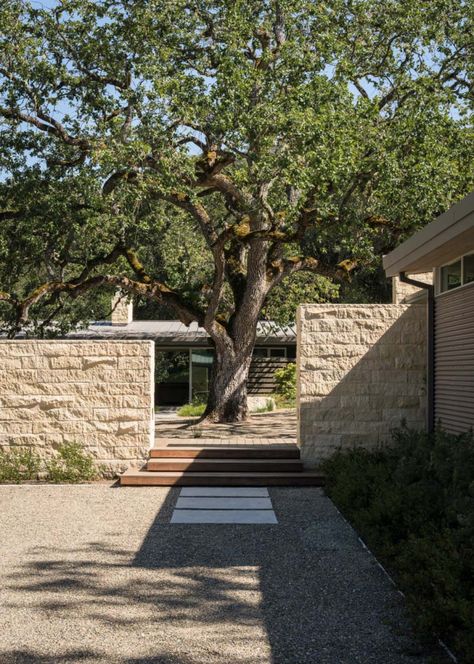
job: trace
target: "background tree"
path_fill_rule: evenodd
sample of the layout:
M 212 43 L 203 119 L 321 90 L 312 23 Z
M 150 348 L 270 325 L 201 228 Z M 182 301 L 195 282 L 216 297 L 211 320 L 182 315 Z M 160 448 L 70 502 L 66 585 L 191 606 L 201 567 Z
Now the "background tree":
M 67 301 L 89 298 L 91 289 L 122 289 L 171 308 L 184 324 L 196 321 L 206 329 L 216 350 L 206 418 L 235 421 L 246 416 L 246 383 L 259 316 L 272 291 L 297 272 L 310 271 L 322 278 L 341 279 L 359 265 L 373 265 L 374 257 L 457 200 L 472 186 L 472 138 L 469 127 L 473 66 L 471 4 L 458 0 L 328 0 L 175 0 L 167 4 L 156 0 L 51 0 L 48 6 L 21 0 L 4 0 L 0 10 L 0 70 L 1 166 L 6 174 L 1 184 L 0 280 L 9 333 L 14 336 L 30 318 L 71 324 L 78 315 L 69 312 Z M 207 257 L 203 267 L 186 273 L 172 259 L 172 234 L 178 244 Z

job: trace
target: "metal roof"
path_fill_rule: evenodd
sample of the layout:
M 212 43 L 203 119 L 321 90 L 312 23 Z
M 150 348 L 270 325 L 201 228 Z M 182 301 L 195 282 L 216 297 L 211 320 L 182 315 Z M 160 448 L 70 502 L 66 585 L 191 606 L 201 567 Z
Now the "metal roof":
M 210 344 L 210 338 L 205 329 L 200 327 L 194 322 L 187 326 L 178 321 L 135 321 L 125 325 L 113 325 L 109 322 L 98 322 L 91 324 L 88 328 L 68 333 L 67 338 L 128 339 L 143 339 L 154 340 L 158 345 L 183 346 L 199 345 L 206 346 Z M 257 345 L 283 345 L 296 343 L 296 329 L 294 325 L 282 327 L 270 321 L 258 322 L 257 329 Z
M 415 273 L 426 272 L 457 258 L 461 255 L 474 250 L 474 191 L 458 203 L 408 239 L 383 258 L 384 269 L 388 277 L 397 276 L 400 272 Z

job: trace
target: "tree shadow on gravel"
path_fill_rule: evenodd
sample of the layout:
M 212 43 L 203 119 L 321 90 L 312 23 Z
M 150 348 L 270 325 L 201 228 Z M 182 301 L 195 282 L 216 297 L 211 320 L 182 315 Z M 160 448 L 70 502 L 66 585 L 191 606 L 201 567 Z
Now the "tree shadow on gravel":
M 1 653 L 1 664 L 50 664 L 57 662 L 87 664 L 91 662 L 107 662 L 107 664 L 193 664 L 195 660 L 191 660 L 184 658 L 165 655 L 160 655 L 159 658 L 154 657 L 134 658 L 109 658 L 106 654 L 90 650 L 75 650 L 63 652 L 59 657 L 53 657 L 49 655 L 42 655 L 26 649 L 20 649 Z
M 279 525 L 188 525 L 168 523 L 177 493 L 171 490 L 137 552 L 109 541 L 94 541 L 81 546 L 57 548 L 36 547 L 10 577 L 10 590 L 16 598 L 6 608 L 22 610 L 31 605 L 45 617 L 89 621 L 114 639 L 143 637 L 153 653 L 142 657 L 115 657 L 99 648 L 95 651 L 66 651 L 60 656 L 49 657 L 26 650 L 1 653 L 1 664 L 43 664 L 57 662 L 107 662 L 121 664 L 197 664 L 201 663 L 260 664 L 413 664 L 425 662 L 408 629 L 401 600 L 370 555 L 360 545 L 352 531 L 317 489 L 275 489 L 271 491 L 279 521 Z

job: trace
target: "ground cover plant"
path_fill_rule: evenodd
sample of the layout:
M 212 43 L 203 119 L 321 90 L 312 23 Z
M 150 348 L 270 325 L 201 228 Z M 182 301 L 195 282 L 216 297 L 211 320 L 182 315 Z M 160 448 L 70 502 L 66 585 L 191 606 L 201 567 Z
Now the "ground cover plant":
M 77 443 L 65 443 L 58 446 L 55 455 L 46 462 L 46 470 L 49 481 L 56 483 L 73 483 L 93 480 L 97 477 L 98 473 L 93 457 L 85 451 L 83 447 Z
M 323 465 L 327 476 L 327 492 L 374 552 L 388 568 L 405 594 L 415 625 L 426 638 L 440 637 L 451 646 L 465 664 L 474 663 L 474 441 L 472 432 L 457 436 L 448 434 L 440 429 L 431 435 L 403 428 L 393 434 L 393 447 L 370 451 L 359 449 L 337 453 Z
M 40 479 L 48 482 L 59 483 L 72 483 L 92 481 L 98 477 L 99 471 L 92 456 L 88 454 L 79 443 L 64 443 L 55 450 L 54 456 L 43 460 L 33 449 L 14 448 L 10 450 L 0 450 L 0 483 L 19 483 L 23 481 L 35 481 Z
M 199 417 L 204 413 L 206 405 L 203 403 L 188 403 L 190 404 L 185 404 L 180 407 L 177 412 L 178 416 L 183 417 Z
M 282 408 L 288 408 L 295 407 L 296 403 L 296 363 L 288 363 L 286 366 L 276 370 L 274 375 L 276 384 L 275 395 L 274 394 L 277 407 Z
M 38 474 L 41 468 L 41 460 L 38 454 L 32 449 L 13 448 L 7 451 L 0 448 L 0 483 L 5 482 L 12 482 L 16 483 L 25 480 L 37 479 Z

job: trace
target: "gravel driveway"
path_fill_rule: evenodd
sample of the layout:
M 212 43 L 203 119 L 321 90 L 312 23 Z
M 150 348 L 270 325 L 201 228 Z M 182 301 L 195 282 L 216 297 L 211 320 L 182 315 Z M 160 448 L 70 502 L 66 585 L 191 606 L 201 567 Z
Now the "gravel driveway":
M 188 525 L 168 523 L 179 491 L 165 488 L 118 488 L 100 484 L 85 486 L 0 486 L 0 664 L 65 662 L 139 664 L 154 662 L 169 664 L 423 664 L 427 661 L 409 636 L 401 598 L 320 488 L 279 488 L 269 489 L 279 525 Z

